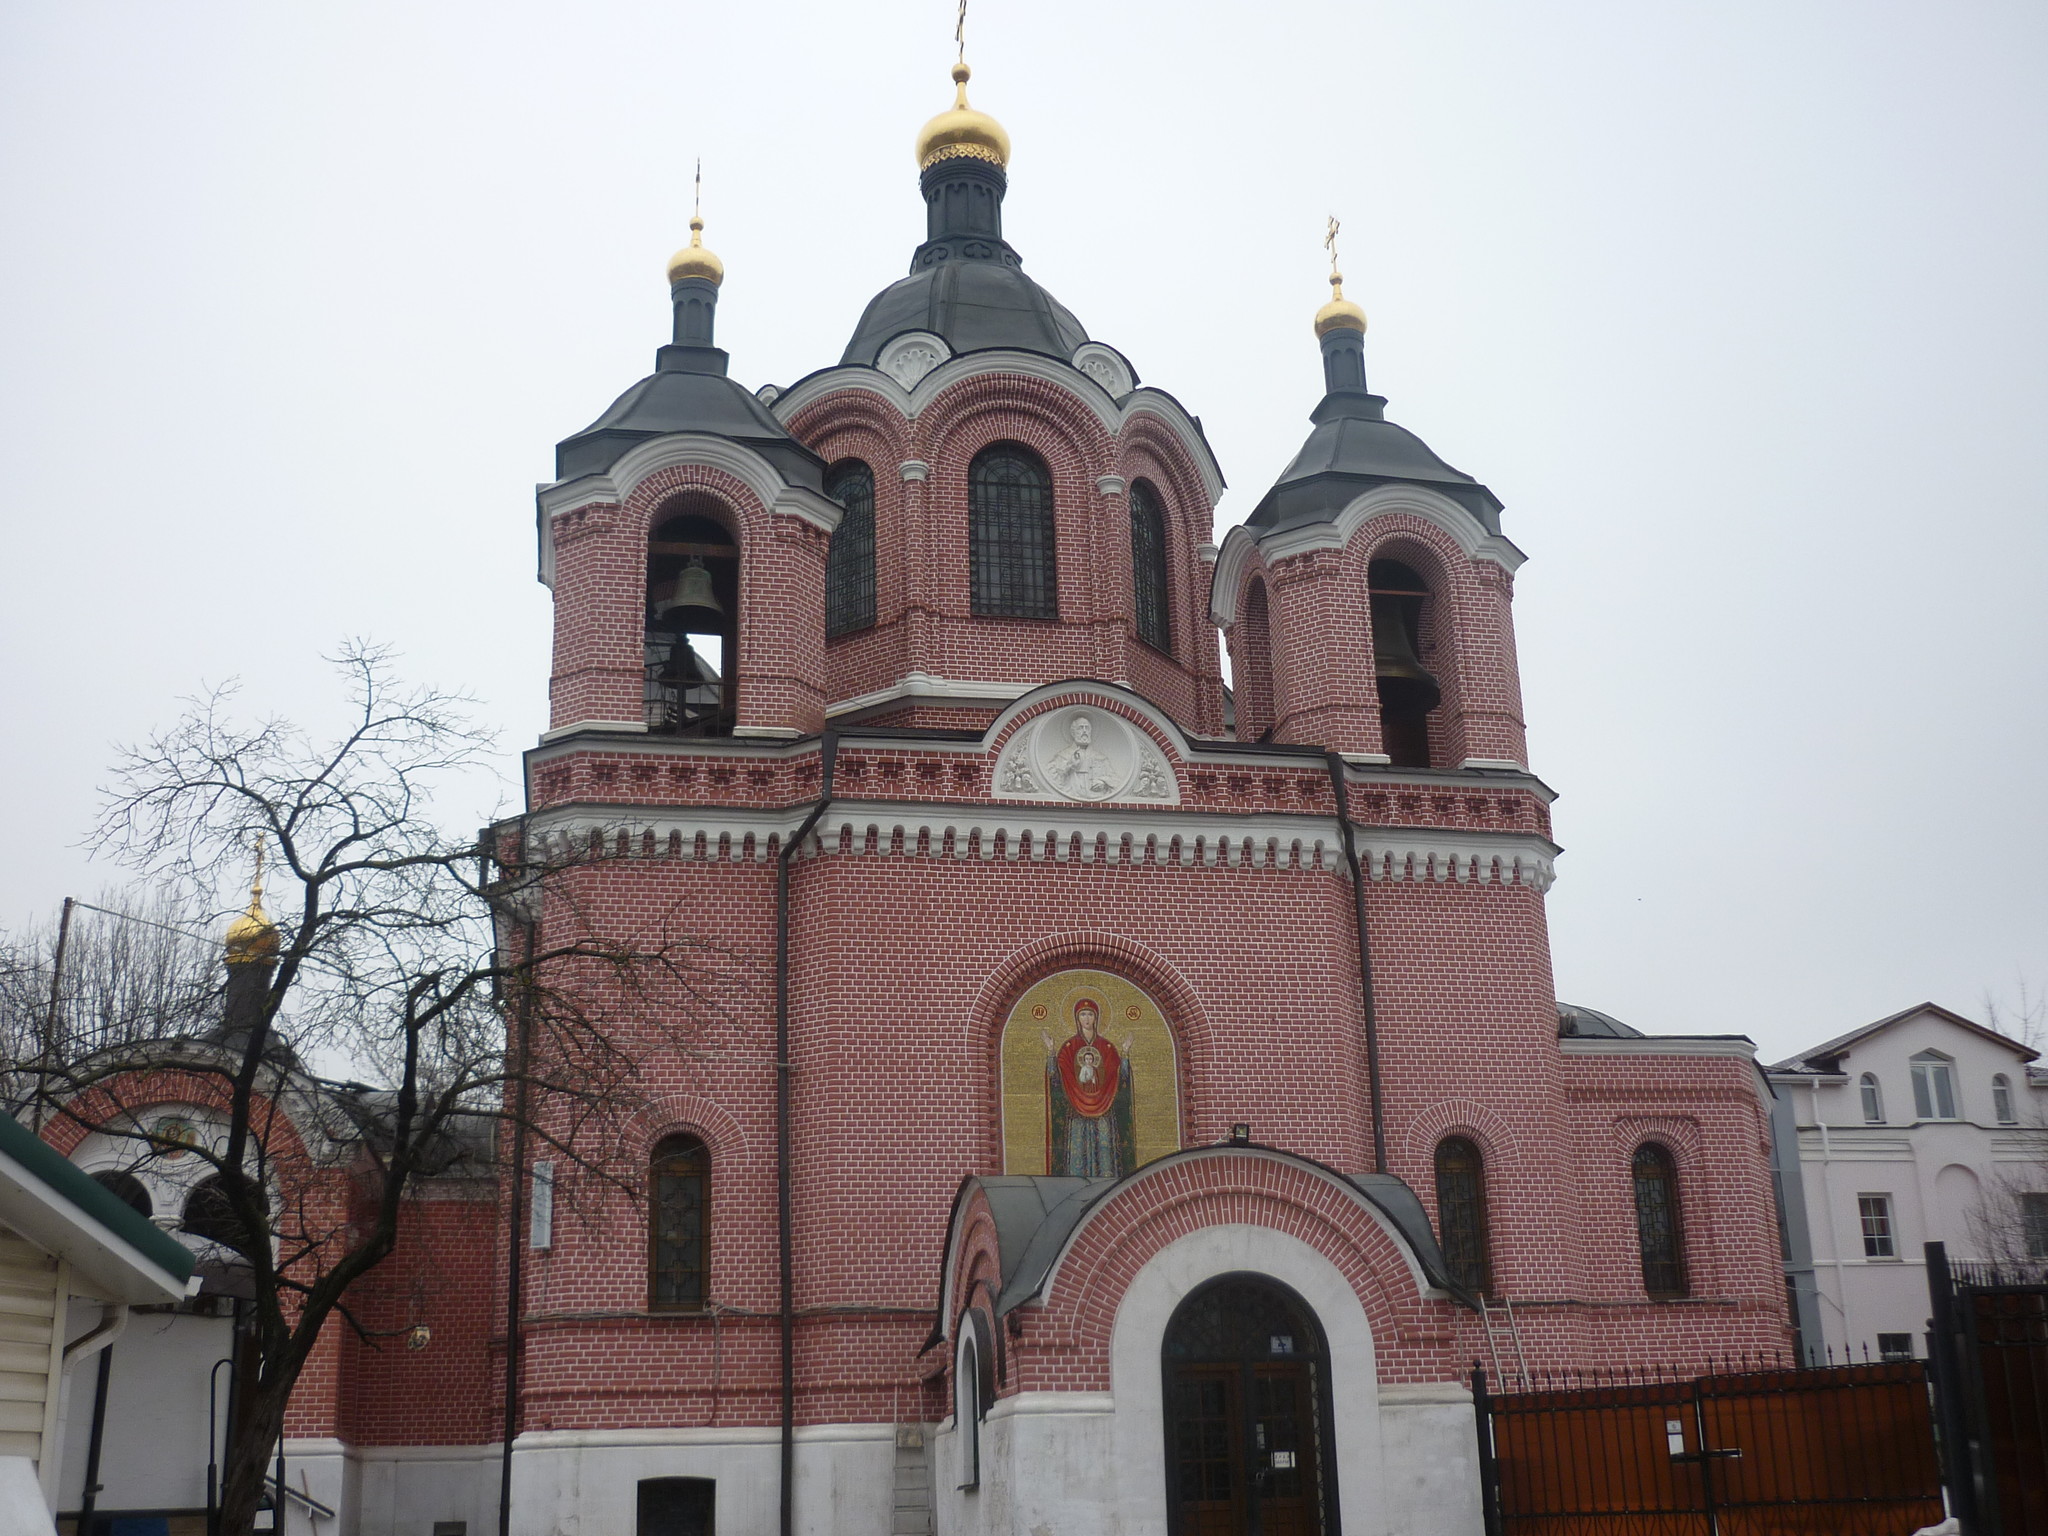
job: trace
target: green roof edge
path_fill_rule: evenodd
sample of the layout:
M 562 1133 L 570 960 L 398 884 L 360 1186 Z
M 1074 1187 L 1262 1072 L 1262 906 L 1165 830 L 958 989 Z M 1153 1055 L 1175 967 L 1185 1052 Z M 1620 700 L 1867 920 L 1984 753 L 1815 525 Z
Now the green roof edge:
M 0 1112 L 0 1153 L 4 1153 L 99 1225 L 106 1228 L 181 1282 L 191 1277 L 196 1257 L 189 1248 L 151 1222 L 10 1116 Z

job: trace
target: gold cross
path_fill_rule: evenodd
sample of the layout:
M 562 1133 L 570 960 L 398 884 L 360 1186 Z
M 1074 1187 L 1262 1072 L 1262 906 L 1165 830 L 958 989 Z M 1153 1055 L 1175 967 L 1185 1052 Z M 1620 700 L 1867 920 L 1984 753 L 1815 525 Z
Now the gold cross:
M 1332 213 L 1327 220 L 1327 232 L 1323 242 L 1330 253 L 1331 267 L 1333 274 L 1338 270 L 1338 257 L 1337 240 L 1341 225 L 1336 216 Z

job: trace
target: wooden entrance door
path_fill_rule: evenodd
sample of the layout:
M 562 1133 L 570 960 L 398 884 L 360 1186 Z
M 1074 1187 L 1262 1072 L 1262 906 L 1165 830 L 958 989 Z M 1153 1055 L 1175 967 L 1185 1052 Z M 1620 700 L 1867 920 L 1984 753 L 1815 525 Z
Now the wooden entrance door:
M 1165 1367 L 1169 1514 L 1174 1536 L 1334 1536 L 1327 1439 L 1327 1353 L 1312 1318 L 1287 1291 L 1254 1277 L 1236 1277 L 1210 1285 L 1183 1304 L 1167 1333 Z

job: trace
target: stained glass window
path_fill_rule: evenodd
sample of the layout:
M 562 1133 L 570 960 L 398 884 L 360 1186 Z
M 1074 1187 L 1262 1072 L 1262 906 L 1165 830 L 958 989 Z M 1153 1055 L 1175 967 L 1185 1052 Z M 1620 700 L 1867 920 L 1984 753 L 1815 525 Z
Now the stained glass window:
M 1654 1142 L 1643 1144 L 1634 1155 L 1632 1169 L 1643 1282 L 1647 1293 L 1653 1298 L 1670 1299 L 1689 1293 L 1684 1263 L 1675 1165 L 1669 1150 Z
M 826 632 L 829 638 L 874 625 L 876 616 L 875 571 L 875 483 L 871 467 L 858 460 L 846 460 L 832 468 L 825 482 L 826 495 L 843 507 L 843 518 L 829 540 L 826 573 Z
M 1472 1292 L 1484 1294 L 1491 1290 L 1490 1255 L 1482 1155 L 1476 1144 L 1466 1137 L 1448 1137 L 1436 1147 L 1435 1172 L 1440 1234 L 1444 1254 L 1453 1278 Z
M 706 1303 L 708 1290 L 708 1151 L 696 1137 L 680 1135 L 666 1138 L 655 1147 L 650 1166 L 650 1310 L 698 1310 Z
M 972 611 L 977 615 L 1054 619 L 1058 617 L 1053 499 L 1049 473 L 1039 457 L 1019 445 L 999 444 L 983 450 L 971 463 L 969 478 L 969 529 Z
M 1140 479 L 1132 484 L 1129 491 L 1135 620 L 1139 640 L 1162 652 L 1171 654 L 1171 641 L 1167 543 L 1163 512 L 1158 495 L 1150 483 Z

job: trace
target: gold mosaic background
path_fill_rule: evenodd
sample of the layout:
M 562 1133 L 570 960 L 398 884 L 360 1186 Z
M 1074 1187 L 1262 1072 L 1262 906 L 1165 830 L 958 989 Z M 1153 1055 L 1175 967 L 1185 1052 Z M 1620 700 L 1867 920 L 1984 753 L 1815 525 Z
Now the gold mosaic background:
M 1041 1032 L 1051 1033 L 1055 1048 L 1074 1031 L 1073 1006 L 1083 995 L 1095 997 L 1103 1012 L 1099 1032 L 1123 1051 L 1126 1036 L 1131 1037 L 1127 1054 L 1134 1075 L 1132 1108 L 1138 1165 L 1181 1148 L 1177 1066 L 1173 1036 L 1156 1004 L 1146 993 L 1122 978 L 1096 970 L 1070 970 L 1044 979 L 1021 996 L 1005 1025 L 1001 1048 L 1004 1173 L 1039 1175 L 1046 1174 L 1046 1052 Z

